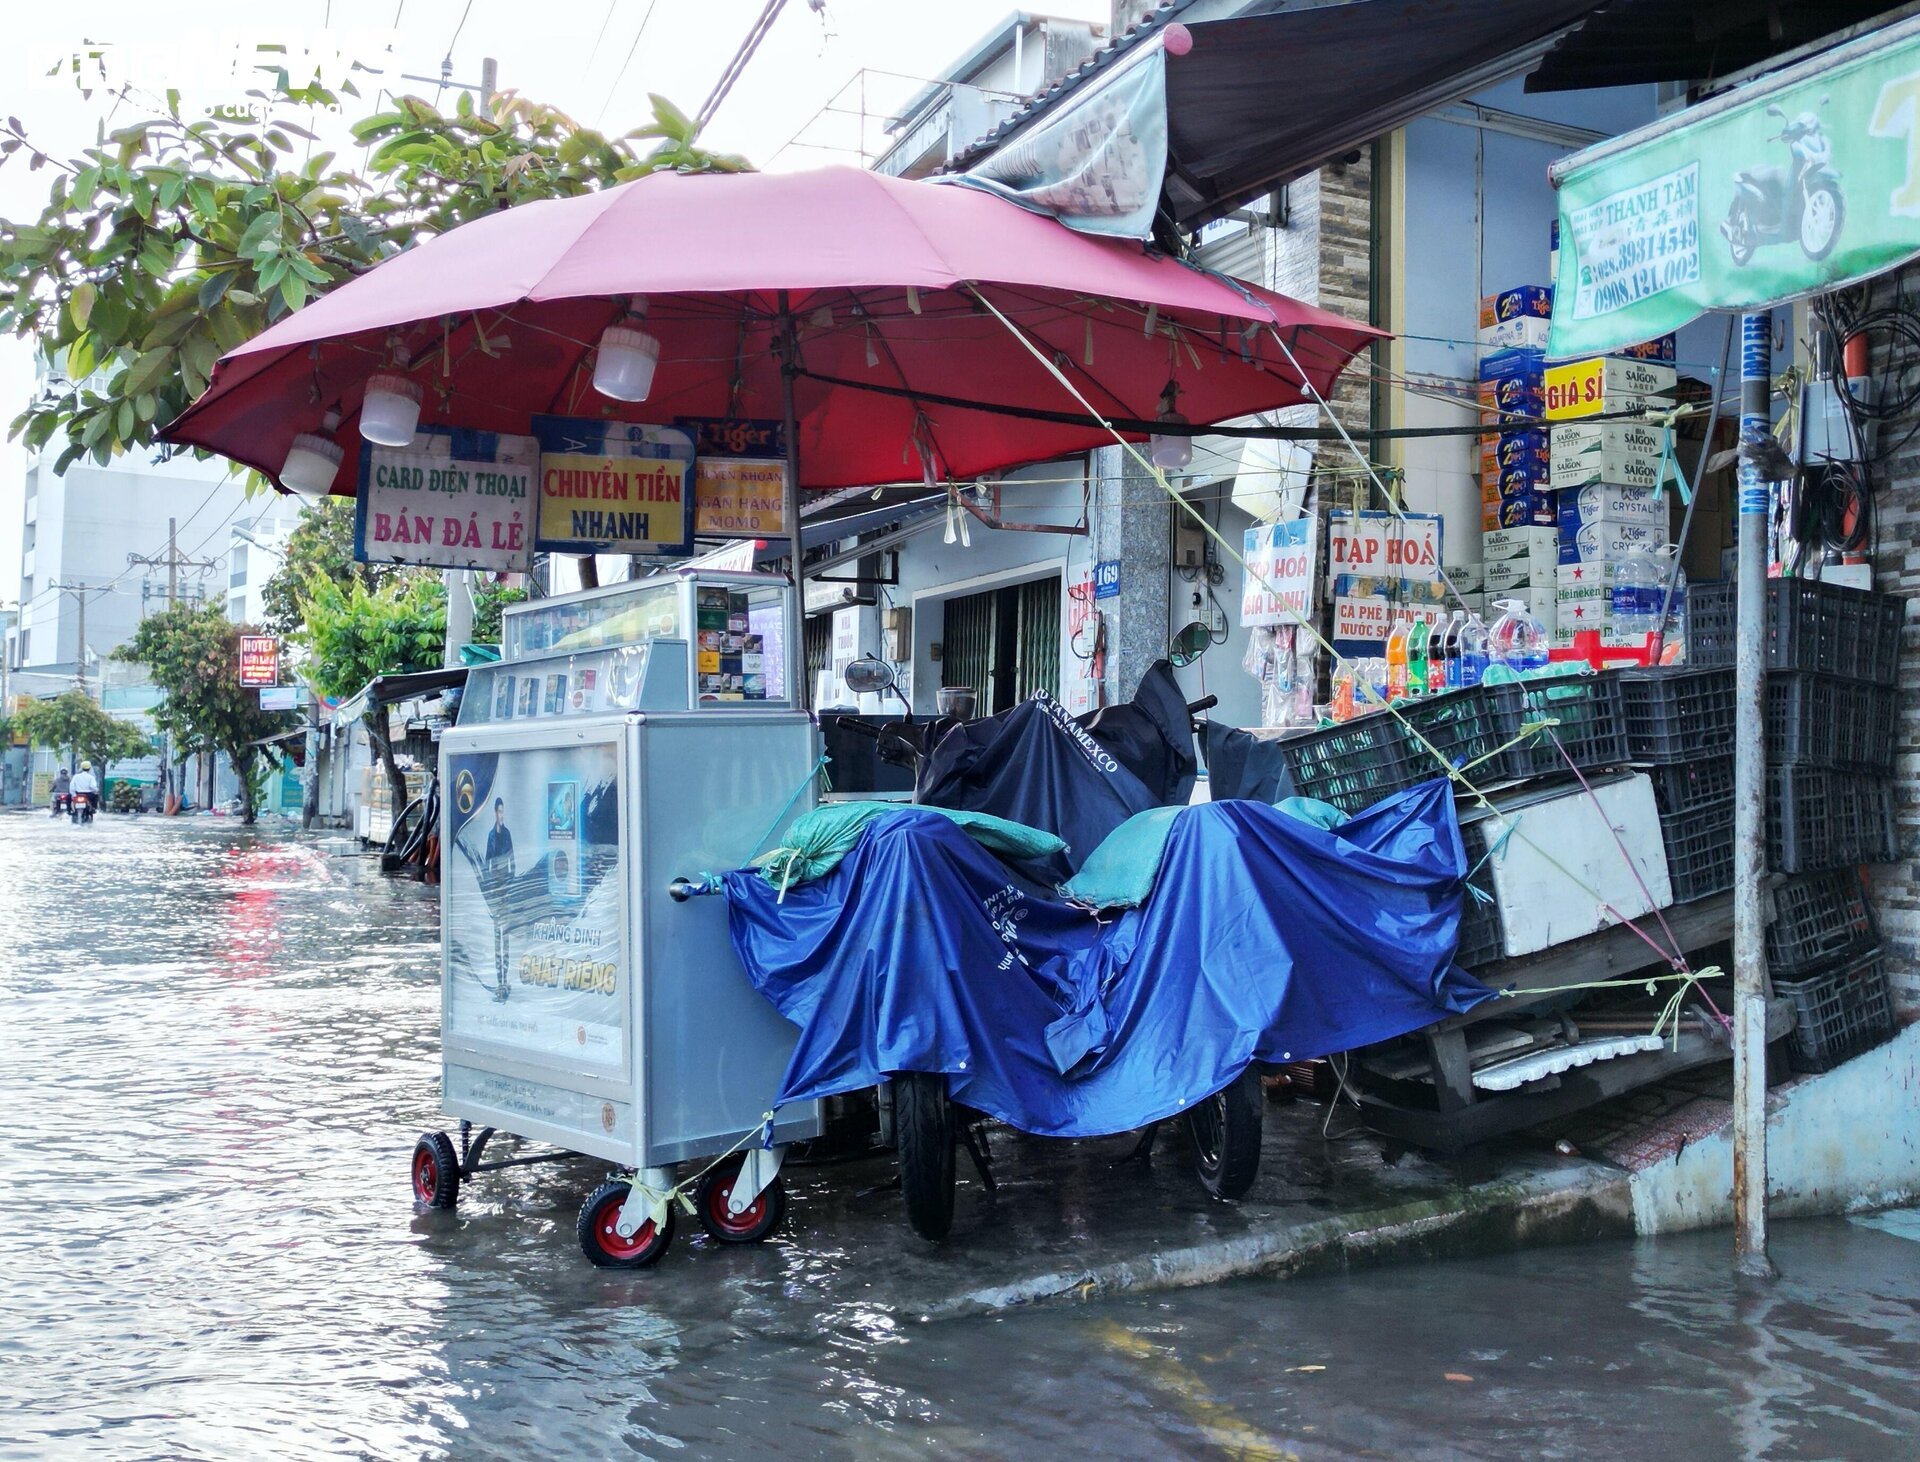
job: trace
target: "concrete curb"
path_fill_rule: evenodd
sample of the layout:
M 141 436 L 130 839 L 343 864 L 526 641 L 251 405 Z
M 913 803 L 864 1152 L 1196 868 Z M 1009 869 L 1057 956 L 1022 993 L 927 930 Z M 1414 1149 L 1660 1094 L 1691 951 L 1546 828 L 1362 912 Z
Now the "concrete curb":
M 1442 1199 L 1420 1201 L 1300 1223 L 1280 1222 L 1252 1233 L 1071 1272 L 1058 1272 L 959 1294 L 924 1308 L 923 1319 L 938 1320 L 993 1313 L 1036 1304 L 1085 1302 L 1118 1294 L 1195 1287 L 1248 1276 L 1292 1277 L 1411 1260 L 1432 1260 L 1634 1235 L 1633 1206 L 1627 1174 L 1615 1169 L 1584 1163 L 1473 1186 Z

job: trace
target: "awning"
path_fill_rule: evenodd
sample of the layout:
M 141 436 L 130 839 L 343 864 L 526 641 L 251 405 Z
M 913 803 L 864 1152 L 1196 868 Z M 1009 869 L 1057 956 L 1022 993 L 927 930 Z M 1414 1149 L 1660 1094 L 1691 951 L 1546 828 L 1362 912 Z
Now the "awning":
M 464 686 L 468 676 L 468 667 L 461 666 L 415 673 L 382 675 L 374 678 L 335 710 L 335 721 L 349 724 L 370 711 L 397 702 L 413 699 L 455 686 Z
M 1676 5 L 1670 0 L 1615 0 L 1555 43 L 1525 84 L 1527 92 L 1541 92 L 1679 81 L 1713 81 L 1761 63 L 1797 47 L 1910 6 L 1881 0 L 1718 0 L 1712 5 Z
M 948 171 L 966 171 L 1048 121 L 1056 125 L 1069 108 L 1100 111 L 1100 92 L 1132 53 L 1149 46 L 1164 47 L 1167 154 L 1162 199 L 1165 218 L 1189 231 L 1440 106 L 1532 66 L 1570 26 L 1603 8 L 1596 0 L 1349 0 L 1343 3 L 1180 25 L 1184 5 L 1165 5 L 954 159 Z

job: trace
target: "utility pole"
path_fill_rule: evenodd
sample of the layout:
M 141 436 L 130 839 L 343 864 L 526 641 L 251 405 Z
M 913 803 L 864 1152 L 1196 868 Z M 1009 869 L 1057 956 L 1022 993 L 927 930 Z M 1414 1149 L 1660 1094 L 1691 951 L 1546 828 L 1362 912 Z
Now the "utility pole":
M 176 520 L 170 517 L 167 549 L 164 555 L 146 555 L 128 554 L 128 565 L 152 568 L 165 567 L 167 571 L 167 597 L 169 610 L 175 606 L 179 597 L 179 570 L 190 567 L 207 573 L 219 568 L 219 561 L 212 559 L 191 559 L 180 554 L 177 547 Z
M 76 687 L 86 693 L 85 659 L 87 646 L 86 633 L 87 595 L 109 592 L 107 587 L 78 583 L 51 583 L 47 588 L 74 595 L 78 608 L 78 637 L 74 675 Z
M 1763 635 L 1768 564 L 1766 535 L 1771 487 L 1759 464 L 1758 451 L 1770 433 L 1772 319 L 1769 313 L 1748 313 L 1741 322 L 1741 452 L 1738 472 L 1737 605 L 1735 662 L 1734 989 L 1734 1141 L 1733 1186 L 1737 1270 L 1752 1277 L 1771 1277 L 1775 1272 L 1768 1256 L 1766 1068 L 1767 979 L 1762 885 L 1766 860 Z

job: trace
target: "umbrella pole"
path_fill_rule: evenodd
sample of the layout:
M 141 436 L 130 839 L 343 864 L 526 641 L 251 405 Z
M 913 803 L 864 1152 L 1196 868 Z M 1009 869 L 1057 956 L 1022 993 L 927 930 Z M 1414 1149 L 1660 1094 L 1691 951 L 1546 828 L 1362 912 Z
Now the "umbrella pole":
M 798 373 L 797 337 L 786 290 L 779 293 L 779 330 L 781 338 L 781 377 L 786 466 L 783 500 L 783 528 L 791 551 L 791 575 L 795 592 L 795 619 L 788 628 L 784 649 L 786 677 L 795 707 L 805 709 L 810 698 L 804 680 L 805 603 L 800 515 L 800 467 L 795 400 L 795 381 Z

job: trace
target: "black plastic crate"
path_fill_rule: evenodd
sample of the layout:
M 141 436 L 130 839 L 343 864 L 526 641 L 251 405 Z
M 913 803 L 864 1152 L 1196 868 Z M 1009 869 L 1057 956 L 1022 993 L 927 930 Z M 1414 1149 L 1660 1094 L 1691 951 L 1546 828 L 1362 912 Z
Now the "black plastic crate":
M 1551 721 L 1553 725 L 1523 743 L 1509 748 L 1504 759 L 1506 776 L 1521 778 L 1569 772 L 1569 761 L 1582 772 L 1624 765 L 1631 759 L 1626 718 L 1618 672 L 1597 673 L 1524 682 L 1522 721 Z
M 1403 728 L 1391 713 L 1382 709 L 1331 727 L 1282 738 L 1273 743 L 1285 759 L 1296 793 L 1326 801 L 1351 815 L 1412 784 L 1410 746 Z
M 1892 791 L 1888 781 L 1822 768 L 1787 766 L 1769 770 L 1767 817 L 1770 867 L 1782 873 L 1808 873 L 1860 864 L 1892 861 L 1896 855 Z
M 1499 751 L 1518 734 L 1524 695 L 1517 684 L 1467 687 L 1397 702 L 1394 709 L 1409 730 L 1406 737 L 1409 758 L 1408 785 L 1447 774 L 1448 770 L 1463 771 L 1468 781 L 1476 785 L 1500 779 L 1505 760 Z
M 1490 818 L 1461 824 L 1461 834 L 1466 851 L 1469 888 L 1463 895 L 1455 962 L 1470 972 L 1504 958 L 1504 931 L 1495 894 L 1491 868 L 1486 857 L 1488 845 L 1486 831 Z M 1472 889 L 1477 889 L 1485 898 L 1477 897 Z
M 1734 762 L 1731 753 L 1676 763 L 1647 767 L 1645 772 L 1652 782 L 1658 807 L 1663 817 L 1683 813 L 1729 801 L 1734 792 Z
M 1769 671 L 1812 671 L 1844 676 L 1890 686 L 1897 681 L 1901 628 L 1905 613 L 1905 598 L 1796 578 L 1768 580 L 1763 629 L 1763 664 Z M 1731 581 L 1689 587 L 1688 662 L 1693 665 L 1732 665 L 1734 657 L 1736 585 Z
M 1769 672 L 1766 682 L 1766 755 L 1769 765 L 1803 765 L 1884 775 L 1892 772 L 1897 732 L 1897 691 L 1892 688 L 1811 672 Z
M 1730 800 L 1661 818 L 1661 831 L 1674 903 L 1682 903 L 1731 889 L 1734 880 L 1733 849 L 1734 805 Z
M 1624 713 L 1629 748 L 1633 761 L 1670 765 L 1725 753 L 1732 746 L 1735 722 L 1735 693 L 1732 669 L 1686 667 L 1616 671 Z
M 1767 965 L 1771 974 L 1781 977 L 1797 976 L 1863 953 L 1878 944 L 1878 933 L 1859 874 L 1848 868 L 1791 879 L 1772 891 L 1773 915 L 1766 932 Z
M 1894 1026 L 1884 955 L 1877 949 L 1829 971 L 1794 980 L 1773 980 L 1775 994 L 1792 998 L 1796 1023 L 1789 1040 L 1789 1063 L 1796 1072 L 1822 1073 L 1890 1038 Z

